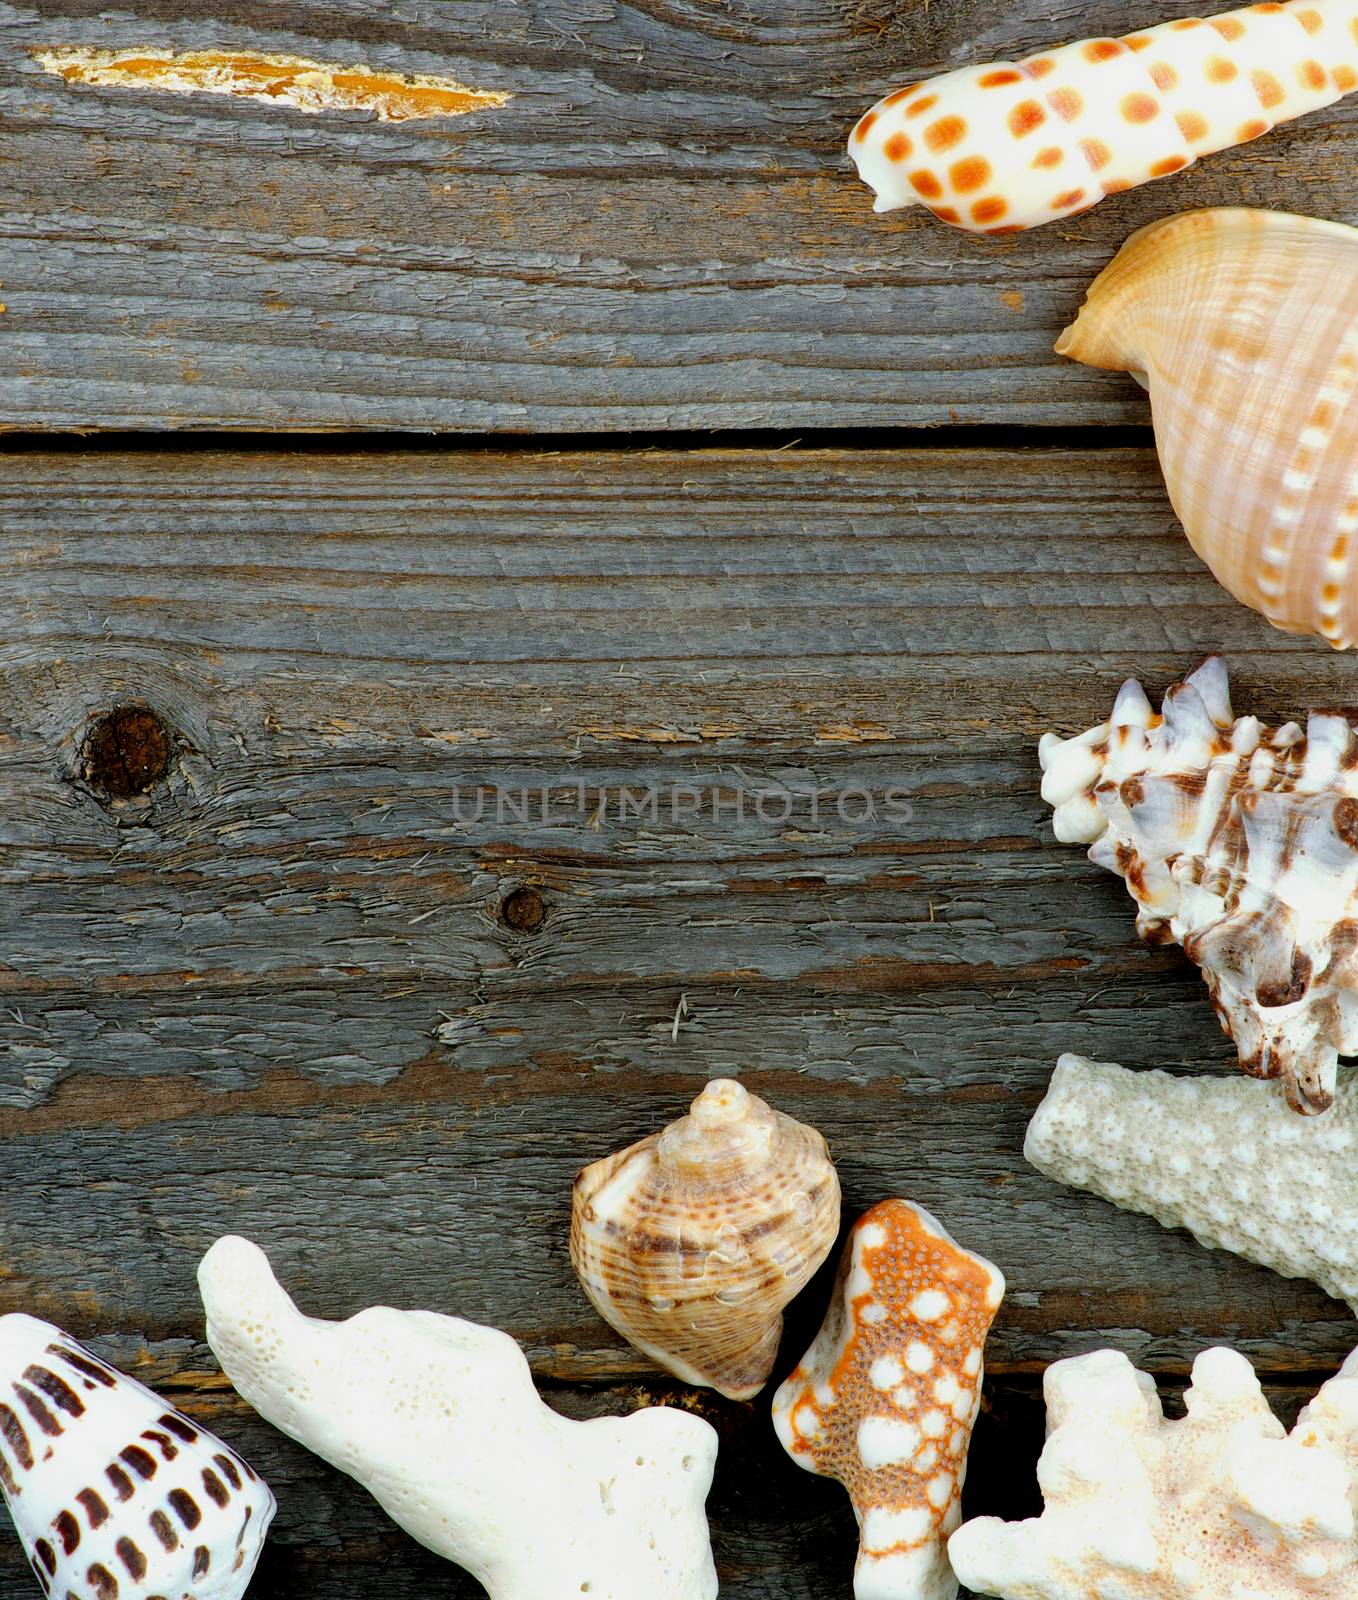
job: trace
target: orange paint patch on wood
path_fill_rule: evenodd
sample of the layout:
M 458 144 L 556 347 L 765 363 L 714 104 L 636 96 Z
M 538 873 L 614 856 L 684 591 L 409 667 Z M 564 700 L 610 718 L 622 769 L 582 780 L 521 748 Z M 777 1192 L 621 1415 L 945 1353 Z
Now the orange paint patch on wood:
M 1280 104 L 1285 98 L 1285 91 L 1276 76 L 1259 68 L 1250 73 L 1251 82 L 1261 105 L 1267 109 Z
M 1147 94 L 1135 93 L 1125 97 L 1121 104 L 1121 111 L 1125 120 L 1134 124 L 1143 124 L 1154 120 L 1160 113 L 1159 105 L 1153 97 Z
M 1002 291 L 999 298 L 1005 306 L 1016 313 L 1023 313 L 1025 309 L 1025 301 L 1023 292 L 1019 290 Z
M 955 163 L 950 170 L 949 176 L 955 191 L 959 194 L 972 193 L 981 188 L 992 177 L 992 169 L 989 162 L 982 157 L 974 156 Z
M 1048 103 L 1067 123 L 1076 119 L 1084 109 L 1084 98 L 1073 88 L 1065 87 L 1052 91 L 1048 96 Z
M 904 132 L 898 131 L 887 140 L 883 146 L 884 152 L 891 161 L 901 161 L 907 158 L 913 151 L 913 143 Z
M 1037 101 L 1031 99 L 1022 102 L 1011 110 L 1007 120 L 1010 131 L 1017 139 L 1026 136 L 1047 121 L 1047 113 Z
M 184 94 L 218 94 L 265 101 L 312 114 L 335 110 L 366 110 L 383 122 L 454 117 L 504 105 L 511 97 L 506 92 L 474 90 L 454 79 L 378 71 L 361 64 L 344 66 L 279 55 L 249 52 L 198 51 L 182 53 L 124 52 L 78 47 L 33 52 L 38 65 L 67 81 L 103 87 L 156 90 Z
M 943 152 L 956 146 L 965 136 L 967 129 L 965 120 L 957 116 L 947 116 L 930 125 L 925 131 L 925 142 L 931 152 L 938 153 Z

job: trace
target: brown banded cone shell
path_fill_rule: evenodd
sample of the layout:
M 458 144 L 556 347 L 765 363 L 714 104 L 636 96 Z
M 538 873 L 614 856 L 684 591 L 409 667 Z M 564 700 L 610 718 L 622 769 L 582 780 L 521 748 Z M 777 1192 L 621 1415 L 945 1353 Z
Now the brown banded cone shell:
M 583 1288 L 600 1315 L 636 1348 L 688 1383 L 713 1388 L 733 1399 L 751 1399 L 766 1384 L 775 1362 L 785 1307 L 810 1279 L 833 1247 L 839 1224 L 841 1190 L 822 1135 L 772 1108 L 732 1080 L 714 1080 L 693 1103 L 689 1115 L 630 1147 L 585 1168 L 575 1181 L 570 1254 Z
M 1193 211 L 1152 225 L 1135 234 L 1092 285 L 1082 311 L 1056 344 L 1057 352 L 1092 366 L 1130 372 L 1149 389 L 1158 452 L 1172 503 L 1196 552 L 1230 593 L 1284 631 L 1317 635 L 1338 649 L 1358 643 L 1358 231 L 1342 225 L 1278 212 L 1236 208 Z

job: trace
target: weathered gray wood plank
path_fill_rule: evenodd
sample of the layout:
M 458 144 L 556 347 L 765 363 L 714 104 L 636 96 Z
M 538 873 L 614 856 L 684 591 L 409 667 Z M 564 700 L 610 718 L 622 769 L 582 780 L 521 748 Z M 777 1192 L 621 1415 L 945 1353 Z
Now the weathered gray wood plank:
M 675 1115 L 708 1076 L 732 1073 L 829 1136 L 853 1214 L 890 1191 L 912 1194 L 1005 1268 L 1011 1288 L 990 1347 L 990 1409 L 977 1440 L 969 1508 L 1018 1515 L 1032 1508 L 1045 1363 L 1111 1341 L 1175 1383 L 1203 1344 L 1238 1343 L 1287 1403 L 1346 1352 L 1354 1333 L 1343 1305 L 1043 1180 L 1021 1162 L 1022 1130 L 1063 1047 L 1139 1064 L 1224 1064 L 1230 1052 L 1180 955 L 1138 945 L 1123 888 L 1051 838 L 1037 790 L 1036 734 L 1093 722 L 1132 669 L 1157 693 L 1211 647 L 1228 651 L 1240 706 L 1280 719 L 1318 702 L 1357 702 L 1352 660 L 1275 632 L 1219 592 L 1175 528 L 1149 451 L 238 454 L 71 451 L 0 455 L 0 1183 L 0 1310 L 32 1309 L 93 1340 L 239 1439 L 279 1488 L 284 1505 L 259 1597 L 473 1595 L 474 1588 L 394 1532 L 359 1492 L 275 1435 L 229 1396 L 203 1345 L 192 1271 L 205 1245 L 228 1228 L 259 1238 L 310 1310 L 341 1316 L 372 1300 L 431 1305 L 508 1328 L 557 1404 L 578 1413 L 682 1396 L 593 1316 L 565 1256 L 569 1185 L 577 1166 Z M 712 1514 L 727 1595 L 743 1600 L 848 1596 L 852 1521 L 840 1495 L 782 1460 L 763 1409 L 701 1399 L 725 1440 Z M 81 753 L 90 722 L 132 701 L 152 708 L 173 740 L 167 775 L 145 795 L 111 802 Z M 676 784 L 698 791 L 700 810 L 620 816 L 620 799 Z M 551 791 L 546 820 L 476 807 L 477 790 Z M 783 1366 L 799 1354 L 824 1309 L 823 1279 L 792 1310 Z M 794 816 L 760 818 L 750 796 L 799 790 Z M 3 1545 L 0 1578 L 21 1585 L 16 1551 Z
M 1144 422 L 1145 400 L 1128 381 L 1057 361 L 1050 347 L 1093 275 L 1136 225 L 1193 205 L 1247 202 L 1354 220 L 1350 176 L 1357 111 L 1342 105 L 1062 226 L 1006 241 L 965 238 L 915 213 L 876 219 L 842 152 L 851 122 L 882 91 L 937 68 L 1024 52 L 1062 38 L 1145 25 L 1146 6 L 1115 0 L 1098 5 L 826 5 L 820 0 L 750 0 L 738 7 L 542 1 L 283 6 L 273 0 L 188 6 L 141 0 L 112 14 L 78 0 L 0 6 L 0 126 L 4 131 L 0 237 L 3 428 L 556 429 Z M 255 102 L 68 86 L 30 61 L 29 50 L 67 44 L 272 50 L 409 71 L 442 71 L 515 96 L 505 107 L 448 123 L 379 124 L 349 111 L 314 117 Z M 1156 15 L 1193 14 L 1193 0 L 1164 0 Z

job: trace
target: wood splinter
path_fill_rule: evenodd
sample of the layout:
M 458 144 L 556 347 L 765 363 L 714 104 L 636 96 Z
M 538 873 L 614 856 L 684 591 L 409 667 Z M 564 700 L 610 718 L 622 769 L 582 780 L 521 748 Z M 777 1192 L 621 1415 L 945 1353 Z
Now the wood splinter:
M 109 87 L 237 96 L 279 104 L 312 114 L 336 110 L 366 110 L 383 122 L 452 117 L 503 105 L 512 97 L 505 92 L 475 90 L 451 78 L 377 71 L 365 65 L 342 66 L 283 55 L 251 52 L 200 51 L 177 53 L 154 51 L 114 51 L 84 47 L 65 47 L 33 52 L 40 67 L 71 82 Z

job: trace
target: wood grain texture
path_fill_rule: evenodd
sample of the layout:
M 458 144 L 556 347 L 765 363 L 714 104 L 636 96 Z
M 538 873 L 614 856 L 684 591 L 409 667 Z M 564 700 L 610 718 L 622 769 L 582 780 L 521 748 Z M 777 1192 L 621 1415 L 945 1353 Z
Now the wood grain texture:
M 1109 0 L 1093 8 L 1026 0 L 989 11 L 955 0 L 900 4 L 876 0 L 519 0 L 310 3 L 136 0 L 112 13 L 90 0 L 0 4 L 0 357 L 0 427 L 28 429 L 197 428 L 503 430 L 1145 422 L 1145 400 L 1127 379 L 1057 361 L 1050 347 L 1093 276 L 1136 225 L 1191 206 L 1242 202 L 1357 220 L 1350 180 L 1357 110 L 1342 104 L 1078 219 L 1005 242 L 961 236 L 914 212 L 876 219 L 842 149 L 857 114 L 890 87 L 969 60 L 1013 56 L 1063 39 L 1145 25 L 1146 6 Z M 67 45 L 264 50 L 410 72 L 441 72 L 514 97 L 505 107 L 445 124 L 380 124 L 356 112 L 312 116 L 262 103 L 74 86 L 41 72 L 29 51 Z M 1164 0 L 1156 16 L 1193 15 L 1194 0 Z
M 1239 707 L 1279 720 L 1317 703 L 1357 703 L 1352 660 L 1272 630 L 1217 589 L 1176 530 L 1150 451 L 111 453 L 76 449 L 0 455 L 0 1183 L 0 1311 L 30 1309 L 91 1340 L 237 1440 L 279 1489 L 283 1509 L 256 1596 L 473 1597 L 477 1587 L 400 1537 L 356 1488 L 271 1432 L 233 1398 L 202 1344 L 193 1267 L 221 1231 L 255 1236 L 309 1311 L 340 1316 L 376 1301 L 427 1305 L 504 1327 L 520 1340 L 552 1402 L 577 1415 L 678 1398 L 712 1418 L 724 1442 L 711 1519 L 730 1600 L 839 1600 L 849 1594 L 853 1522 L 841 1493 L 782 1458 L 761 1401 L 742 1407 L 681 1389 L 619 1342 L 579 1294 L 565 1254 L 570 1182 L 579 1166 L 670 1119 L 711 1075 L 733 1074 L 831 1139 L 851 1216 L 893 1191 L 919 1199 L 1008 1274 L 967 1508 L 1018 1516 L 1034 1509 L 1044 1364 L 1111 1341 L 1175 1386 L 1202 1345 L 1228 1340 L 1256 1360 L 1285 1407 L 1336 1366 L 1354 1337 L 1342 1304 L 1039 1178 L 1020 1158 L 1023 1129 L 1064 1047 L 1138 1065 L 1225 1066 L 1231 1054 L 1182 955 L 1139 945 L 1123 886 L 1053 840 L 1037 790 L 1036 736 L 1097 721 L 1128 671 L 1157 694 L 1211 648 L 1229 653 Z M 92 721 L 129 702 L 151 708 L 172 735 L 167 775 L 144 796 L 110 802 L 82 754 Z M 805 1348 L 829 1293 L 826 1274 L 793 1306 L 780 1371 Z M 21 1588 L 17 1548 L 3 1544 L 0 1580 Z

